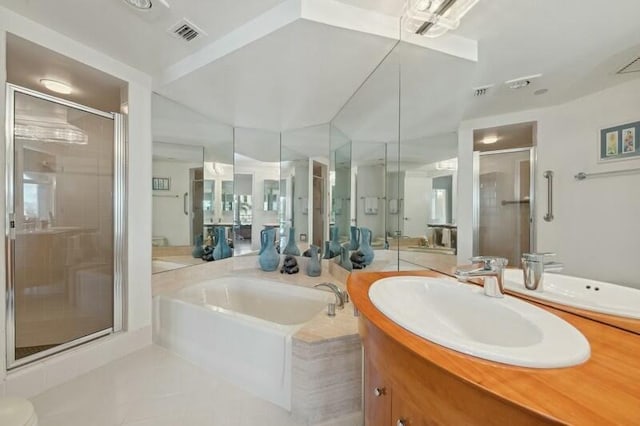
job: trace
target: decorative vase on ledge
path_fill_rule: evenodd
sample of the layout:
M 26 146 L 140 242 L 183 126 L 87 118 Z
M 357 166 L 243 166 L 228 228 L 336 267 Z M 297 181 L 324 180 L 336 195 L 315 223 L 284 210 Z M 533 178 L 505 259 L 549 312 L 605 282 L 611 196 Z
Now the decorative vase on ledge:
M 348 244 L 344 244 L 346 245 L 341 247 L 340 257 L 340 261 L 339 263 L 341 267 L 348 271 L 352 271 L 353 267 L 352 263 L 349 256 L 350 253 L 348 248 Z
M 219 260 L 233 256 L 232 255 L 232 250 L 228 244 L 226 236 L 226 229 L 223 227 L 216 227 L 214 231 L 216 236 L 216 244 L 213 252 L 213 256 L 214 260 Z
M 306 271 L 307 275 L 311 277 L 317 277 L 321 275 L 321 266 L 319 254 L 319 247 L 313 245 L 310 246 L 311 255 L 308 261 Z
M 202 234 L 201 234 L 196 237 L 195 245 L 192 251 L 192 256 L 195 258 L 201 258 L 203 254 L 204 251 L 203 246 L 203 238 Z
M 364 256 L 364 265 L 370 265 L 373 261 L 375 255 L 374 251 L 371 246 L 372 238 L 372 233 L 370 229 L 362 227 L 360 229 L 361 235 L 361 240 L 359 250 Z
M 287 242 L 287 244 L 283 251 L 283 254 L 288 255 L 296 256 L 300 256 L 300 251 L 298 247 L 297 246 L 295 238 L 295 228 L 291 227 L 289 231 L 289 238 Z
M 355 226 L 351 226 L 350 229 L 351 238 L 350 243 L 348 247 L 348 250 L 358 250 L 359 246 L 360 233 L 360 229 L 359 228 Z
M 331 255 L 330 248 L 331 242 L 329 241 L 325 241 L 324 244 L 323 259 L 331 259 Z
M 276 230 L 273 228 L 267 228 L 262 231 L 264 236 L 261 238 L 264 245 L 264 248 L 259 256 L 259 264 L 261 269 L 266 272 L 269 272 L 277 270 L 280 262 L 280 256 L 277 251 L 274 243 Z
M 340 252 L 341 246 L 339 242 L 339 238 L 338 234 L 340 229 L 336 226 L 334 226 L 330 228 L 330 233 L 331 241 L 329 249 L 330 253 L 330 257 L 332 258 L 340 255 Z

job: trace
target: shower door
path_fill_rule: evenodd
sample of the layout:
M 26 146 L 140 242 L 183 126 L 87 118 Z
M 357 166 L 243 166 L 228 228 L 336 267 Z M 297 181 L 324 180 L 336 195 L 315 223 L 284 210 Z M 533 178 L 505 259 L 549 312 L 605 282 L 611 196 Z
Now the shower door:
M 121 328 L 121 296 L 123 228 L 122 204 L 124 155 L 122 143 L 122 118 L 117 114 L 106 113 L 8 84 L 7 95 L 7 243 L 7 367 L 15 367 L 117 330 Z
M 519 267 L 522 253 L 534 251 L 533 214 L 533 166 L 535 158 L 534 148 L 484 152 L 479 155 L 479 164 L 476 185 L 477 214 L 475 235 L 477 243 L 475 255 L 504 257 L 508 259 L 509 265 Z

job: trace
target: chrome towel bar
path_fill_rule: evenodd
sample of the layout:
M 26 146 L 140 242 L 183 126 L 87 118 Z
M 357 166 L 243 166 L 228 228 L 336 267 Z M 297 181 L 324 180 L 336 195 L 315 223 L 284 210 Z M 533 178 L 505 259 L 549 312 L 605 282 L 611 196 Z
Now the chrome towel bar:
M 626 174 L 640 173 L 640 168 L 636 168 L 634 169 L 627 169 L 610 171 L 589 173 L 583 172 L 578 173 L 573 177 L 577 180 L 580 181 L 584 180 L 588 178 L 602 176 L 608 176 Z
M 554 220 L 553 211 L 553 177 L 554 173 L 550 170 L 545 171 L 543 176 L 547 179 L 548 197 L 548 208 L 547 213 L 544 217 L 544 221 L 550 222 Z

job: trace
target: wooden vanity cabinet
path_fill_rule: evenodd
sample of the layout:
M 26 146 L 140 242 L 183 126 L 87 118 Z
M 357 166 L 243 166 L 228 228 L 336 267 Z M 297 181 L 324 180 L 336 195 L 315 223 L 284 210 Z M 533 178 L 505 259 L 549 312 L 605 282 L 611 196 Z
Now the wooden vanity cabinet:
M 495 397 L 490 393 L 477 388 L 453 375 L 448 374 L 446 370 L 425 360 L 371 324 L 365 317 L 361 315 L 359 328 L 364 348 L 364 410 L 365 426 L 420 426 L 443 425 L 503 425 L 507 424 L 532 425 L 559 424 L 554 421 Z
M 392 396 L 390 383 L 365 355 L 364 370 L 364 406 L 366 407 L 364 415 L 365 419 L 365 426 L 386 426 L 391 424 L 391 398 Z

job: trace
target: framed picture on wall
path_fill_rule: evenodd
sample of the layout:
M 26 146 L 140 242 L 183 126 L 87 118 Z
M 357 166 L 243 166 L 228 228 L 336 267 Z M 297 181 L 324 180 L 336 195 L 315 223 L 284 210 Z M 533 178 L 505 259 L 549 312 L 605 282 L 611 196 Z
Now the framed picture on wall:
M 166 191 L 170 190 L 170 178 L 165 178 L 153 177 L 152 180 L 152 189 L 155 190 L 166 190 Z
M 640 142 L 639 138 L 640 132 L 640 121 L 638 122 L 630 123 L 602 129 L 600 132 L 599 161 L 604 162 L 615 160 L 640 159 Z

